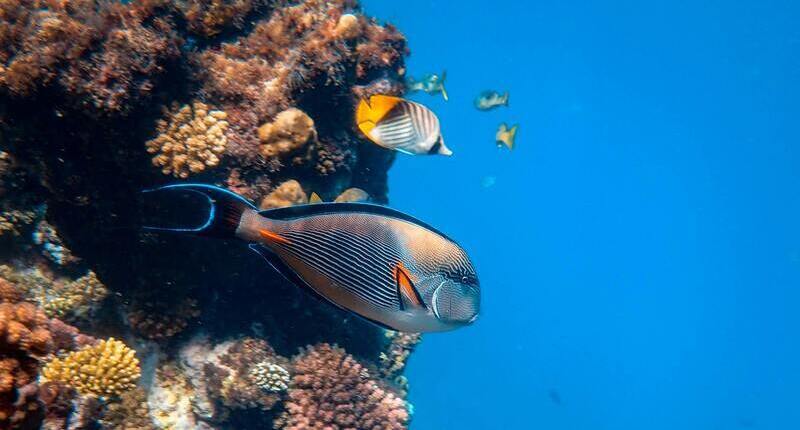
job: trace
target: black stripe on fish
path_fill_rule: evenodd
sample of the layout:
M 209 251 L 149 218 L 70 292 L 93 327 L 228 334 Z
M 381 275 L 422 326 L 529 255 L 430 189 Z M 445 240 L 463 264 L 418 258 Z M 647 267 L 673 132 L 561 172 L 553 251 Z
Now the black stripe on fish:
M 249 245 L 252 250 L 261 256 L 278 272 L 287 280 L 310 293 L 314 298 L 331 304 L 338 308 L 343 310 L 375 325 L 388 330 L 398 330 L 395 328 L 362 315 L 352 310 L 347 309 L 328 299 L 317 292 L 310 286 L 285 263 L 279 257 L 262 245 L 253 243 Z
M 312 216 L 328 214 L 338 214 L 359 213 L 379 215 L 406 221 L 422 227 L 435 233 L 454 243 L 456 242 L 434 227 L 416 218 L 394 209 L 376 204 L 351 202 L 345 203 L 319 203 L 293 206 L 260 211 L 259 214 L 268 218 L 278 220 L 286 220 L 299 219 Z
M 442 145 L 442 138 L 440 137 L 429 150 L 427 154 L 434 154 L 438 153 Z
M 394 280 L 390 269 L 393 263 L 399 261 L 400 255 L 385 242 L 339 230 L 317 231 L 304 229 L 284 232 L 284 236 L 290 239 L 290 243 L 279 246 L 312 267 L 339 286 L 354 295 L 378 307 L 392 310 L 400 308 L 394 293 Z

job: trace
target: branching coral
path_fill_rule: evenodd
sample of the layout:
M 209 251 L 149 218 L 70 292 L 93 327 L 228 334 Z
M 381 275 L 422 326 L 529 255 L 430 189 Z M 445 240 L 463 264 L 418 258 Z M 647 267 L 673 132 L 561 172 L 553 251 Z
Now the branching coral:
M 45 417 L 41 406 L 48 403 L 45 399 L 39 399 L 40 388 L 35 384 L 39 369 L 39 359 L 60 349 L 72 349 L 84 341 L 88 343 L 92 339 L 81 339 L 76 329 L 58 321 L 48 319 L 45 314 L 31 303 L 21 302 L 22 294 L 6 280 L 0 278 L 0 428 L 32 428 Z
M 209 167 L 216 167 L 219 163 L 219 157 L 225 150 L 227 139 L 224 133 L 228 126 L 225 112 L 210 109 L 208 105 L 196 101 L 189 105 L 179 106 L 173 105 L 172 109 L 163 111 L 165 118 L 158 121 L 157 126 L 158 136 L 146 143 L 147 151 L 152 154 L 156 154 L 153 159 L 153 165 L 161 168 L 163 174 L 170 174 L 179 178 L 187 178 L 190 174 L 200 172 Z
M 73 280 L 68 278 L 55 278 L 52 273 L 36 268 L 18 270 L 6 265 L 0 265 L 0 276 L 14 282 L 25 297 L 39 305 L 49 317 L 56 317 L 68 320 L 75 320 L 90 316 L 100 303 L 108 294 L 108 290 L 93 271 L 88 271 L 85 275 Z
M 408 382 L 406 377 L 402 374 L 406 366 L 408 359 L 422 339 L 421 333 L 404 333 L 392 331 L 386 331 L 385 336 L 390 341 L 385 351 L 380 353 L 379 358 L 380 365 L 379 370 L 381 377 L 391 380 L 404 394 L 408 389 Z
M 209 394 L 212 398 L 218 398 L 224 406 L 232 408 L 257 408 L 268 410 L 274 407 L 280 398 L 276 391 L 263 389 L 258 379 L 253 379 L 260 374 L 256 369 L 264 363 L 270 363 L 285 369 L 289 365 L 287 360 L 275 354 L 271 347 L 263 340 L 251 338 L 245 338 L 216 347 L 217 354 L 205 363 L 203 369 L 208 386 Z
M 316 132 L 314 125 L 314 121 L 304 112 L 296 108 L 291 108 L 281 112 L 276 116 L 274 121 L 266 123 L 259 127 L 257 133 L 262 144 L 260 150 L 261 154 L 265 157 L 274 157 L 284 154 L 288 154 L 298 150 L 315 138 Z
M 42 375 L 46 380 L 62 382 L 73 387 L 80 393 L 101 396 L 117 396 L 135 387 L 140 375 L 139 360 L 135 357 L 135 352 L 120 341 L 111 338 L 99 342 L 95 345 L 86 347 L 71 353 L 62 358 L 56 358 L 49 362 L 42 370 Z
M 328 429 L 332 428 L 355 429 L 405 429 L 409 420 L 406 404 L 402 399 L 382 388 L 369 376 L 368 370 L 342 349 L 325 343 L 308 348 L 298 357 L 293 360 L 294 374 L 285 411 L 279 422 L 280 428 L 287 430 Z
M 261 202 L 259 206 L 262 209 L 271 209 L 308 203 L 308 198 L 306 194 L 303 190 L 299 182 L 295 180 L 289 180 L 282 183 L 266 196 Z
M 252 382 L 263 390 L 268 392 L 277 393 L 287 390 L 290 382 L 290 373 L 283 367 L 277 364 L 266 361 L 255 364 L 249 372 L 249 377 Z

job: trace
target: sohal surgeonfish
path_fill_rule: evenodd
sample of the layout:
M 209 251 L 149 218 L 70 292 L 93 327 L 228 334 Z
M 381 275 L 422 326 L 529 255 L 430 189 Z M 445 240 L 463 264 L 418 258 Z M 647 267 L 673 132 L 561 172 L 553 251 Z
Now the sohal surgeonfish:
M 206 222 L 197 228 L 180 228 L 145 227 L 152 230 L 169 231 L 221 238 L 238 238 L 250 243 L 250 248 L 262 256 L 278 271 L 296 285 L 307 288 L 332 303 L 386 328 L 407 332 L 447 331 L 470 324 L 476 320 L 480 306 L 480 287 L 474 267 L 464 250 L 454 241 L 429 225 L 393 209 L 365 203 L 319 203 L 258 211 L 254 205 L 240 196 L 224 189 L 204 184 L 174 184 L 147 192 L 186 191 L 206 196 L 211 206 Z
M 509 94 L 507 91 L 502 95 L 496 91 L 484 91 L 475 99 L 474 104 L 477 109 L 484 111 L 490 110 L 496 107 L 509 105 Z
M 510 128 L 504 123 L 501 123 L 498 128 L 496 135 L 496 142 L 499 147 L 506 146 L 509 150 L 513 150 L 515 142 L 516 133 L 518 129 L 518 125 L 515 125 Z
M 445 146 L 441 133 L 439 120 L 431 110 L 420 104 L 397 97 L 382 95 L 374 95 L 367 99 L 362 99 L 356 109 L 356 124 L 363 134 L 373 142 L 382 147 L 413 155 L 428 155 L 433 154 L 452 155 L 452 151 Z
M 406 80 L 406 86 L 409 91 L 412 92 L 422 91 L 430 95 L 434 95 L 438 93 L 441 93 L 445 101 L 448 101 L 448 95 L 444 85 L 446 77 L 446 71 L 443 71 L 441 75 L 433 74 L 427 74 L 422 79 L 417 80 L 409 76 Z

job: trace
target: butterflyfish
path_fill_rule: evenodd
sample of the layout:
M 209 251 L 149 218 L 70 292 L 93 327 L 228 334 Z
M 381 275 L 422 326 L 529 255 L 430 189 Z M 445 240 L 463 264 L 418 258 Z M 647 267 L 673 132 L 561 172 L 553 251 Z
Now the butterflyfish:
M 366 99 L 362 99 L 359 103 L 356 110 L 356 123 L 361 132 L 370 140 L 380 146 L 407 154 L 418 155 L 437 154 L 452 155 L 452 151 L 445 146 L 441 133 L 439 119 L 431 110 L 420 104 L 397 97 L 382 95 L 374 95 Z

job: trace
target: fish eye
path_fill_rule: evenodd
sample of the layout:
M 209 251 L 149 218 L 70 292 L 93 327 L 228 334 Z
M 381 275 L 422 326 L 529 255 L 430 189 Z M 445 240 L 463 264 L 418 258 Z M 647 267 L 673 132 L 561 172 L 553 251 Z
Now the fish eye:
M 461 281 L 461 282 L 465 284 L 469 282 L 469 277 L 467 276 L 462 276 Z

